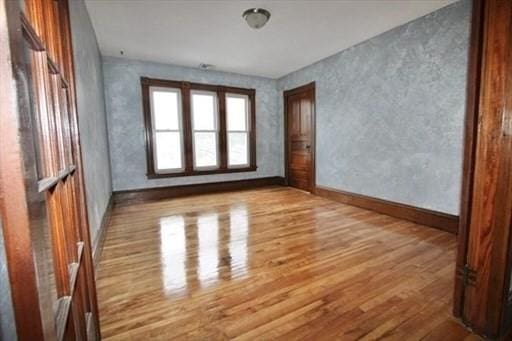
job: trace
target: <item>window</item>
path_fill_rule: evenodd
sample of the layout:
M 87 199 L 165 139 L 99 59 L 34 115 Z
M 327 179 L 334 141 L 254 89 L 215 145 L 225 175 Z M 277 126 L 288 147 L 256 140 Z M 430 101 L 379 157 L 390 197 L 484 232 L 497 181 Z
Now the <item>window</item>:
M 193 145 L 193 151 L 194 169 L 215 169 L 219 167 L 218 152 L 218 112 L 217 97 L 215 92 L 192 91 L 192 111 Z
M 154 167 L 157 173 L 163 173 L 181 171 L 183 170 L 183 160 L 182 156 L 183 152 L 182 143 L 182 121 L 181 98 L 179 89 L 156 87 L 152 87 L 150 91 L 150 97 L 151 115 L 154 132 L 153 136 L 156 155 L 154 162 Z
M 153 178 L 250 171 L 256 170 L 255 115 L 255 90 L 175 81 L 141 78 L 146 139 L 147 167 L 147 177 Z
M 249 165 L 249 119 L 248 115 L 249 111 L 249 99 L 247 95 L 230 94 L 226 94 L 227 130 L 228 160 L 228 167 L 243 167 Z

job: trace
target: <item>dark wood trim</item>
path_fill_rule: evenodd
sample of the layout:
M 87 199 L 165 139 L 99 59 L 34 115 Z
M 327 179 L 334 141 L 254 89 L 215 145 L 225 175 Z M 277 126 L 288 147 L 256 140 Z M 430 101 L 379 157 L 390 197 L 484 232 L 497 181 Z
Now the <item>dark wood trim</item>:
M 223 169 L 201 170 L 191 170 L 187 172 L 165 173 L 159 174 L 161 173 L 148 174 L 147 177 L 149 179 L 168 178 L 177 177 L 183 177 L 200 175 L 223 174 L 234 173 L 245 172 L 256 171 L 258 168 L 248 167 L 242 168 L 231 168 Z
M 283 98 L 284 102 L 283 106 L 284 110 L 283 117 L 284 115 L 284 153 L 285 183 L 288 184 L 289 171 L 288 166 L 289 157 L 288 152 L 288 129 L 287 100 L 289 96 L 295 95 L 303 92 L 312 91 L 313 105 L 311 116 L 311 171 L 310 192 L 314 192 L 316 185 L 316 84 L 313 80 L 313 82 L 283 92 Z
M 95 271 L 96 273 L 97 271 L 106 236 L 111 217 L 114 200 L 114 196 L 111 195 L 101 221 L 100 227 L 95 238 L 93 245 L 93 256 L 92 254 Z
M 190 84 L 188 83 L 182 82 L 181 88 L 182 108 L 183 129 L 183 133 L 185 172 L 179 172 L 184 175 L 190 174 L 194 171 L 193 162 L 193 151 L 192 128 L 191 107 Z M 155 161 L 153 152 L 153 157 L 151 161 L 152 166 L 152 170 L 148 169 L 147 176 L 149 178 L 180 176 L 179 174 L 173 173 L 162 174 L 156 173 L 154 167 Z M 151 124 L 145 127 L 149 134 L 153 135 L 153 128 Z M 144 114 L 151 117 L 151 111 Z M 148 96 L 148 104 L 150 100 Z M 155 148 L 154 144 L 152 148 Z M 148 87 L 152 84 L 150 83 Z
M 483 43 L 479 83 L 477 129 L 473 141 L 475 148 L 472 186 L 470 219 L 466 225 L 467 241 L 467 252 L 465 256 L 466 268 L 471 270 L 475 277 L 474 285 L 465 285 L 463 296 L 464 304 L 461 319 L 476 332 L 489 338 L 498 338 L 508 333 L 512 325 L 511 316 L 507 316 L 506 309 L 510 292 L 510 271 L 512 264 L 512 138 L 511 130 L 512 114 L 512 1 L 490 0 L 480 2 L 484 12 L 481 26 Z
M 226 92 L 243 94 L 250 95 L 254 93 L 256 89 L 252 89 L 237 87 L 213 84 L 199 83 L 183 81 L 170 80 L 153 78 L 145 77 L 141 77 L 141 82 L 143 85 L 154 86 L 168 87 L 175 88 L 181 88 L 185 83 L 189 86 L 191 90 L 202 90 L 216 92 L 222 89 Z
M 0 102 L 2 111 L 0 128 L 2 139 L 0 146 L 0 202 L 8 268 L 18 336 L 19 340 L 62 339 L 100 339 L 95 284 L 92 269 L 90 242 L 84 191 L 74 92 L 73 62 L 67 0 L 34 0 L 25 2 L 26 11 L 22 14 L 18 1 L 1 2 L 6 11 L 0 11 L 0 25 L 4 34 L 0 38 L 0 45 L 7 56 L 0 61 Z M 94 335 L 85 335 L 85 313 L 91 314 L 89 320 L 96 326 Z M 62 91 L 61 82 L 70 89 L 69 93 Z M 74 149 L 75 163 L 68 151 Z M 53 277 L 49 271 L 46 266 L 53 266 Z M 52 303 L 41 297 L 54 298 Z M 44 236 L 48 236 L 51 241 L 47 244 Z M 37 155 L 41 161 L 38 168 Z M 53 265 L 48 259 L 53 257 Z M 58 304 L 65 301 L 69 304 Z
M 458 216 L 416 207 L 408 205 L 362 195 L 326 187 L 321 186 L 317 186 L 314 192 L 314 194 L 328 199 L 346 204 L 355 206 L 398 218 L 433 227 L 452 233 L 456 234 L 458 226 Z
M 311 90 L 315 90 L 316 86 L 314 81 L 307 84 L 288 90 L 287 90 L 283 92 L 285 96 L 290 96 L 295 95 L 301 93 L 305 91 Z
M 460 211 L 458 234 L 458 246 L 456 262 L 456 268 L 463 268 L 466 262 L 468 242 L 468 229 L 471 218 L 471 205 L 473 188 L 476 146 L 476 140 L 478 124 L 479 100 L 483 44 L 483 34 L 484 10 L 482 1 L 476 0 L 472 4 L 471 35 L 470 40 L 466 94 L 466 107 L 464 133 L 464 148 Z M 461 276 L 455 276 L 454 299 L 453 313 L 457 317 L 461 317 L 463 312 L 464 290 L 463 282 Z
M 227 115 L 221 115 L 220 113 L 226 113 L 226 96 L 225 98 L 226 93 L 224 88 L 220 88 L 217 92 L 218 99 L 219 121 L 219 137 L 218 135 L 219 142 L 218 149 L 220 165 L 220 169 L 228 169 L 228 160 L 227 153 L 221 151 L 227 151 L 227 134 L 221 133 L 227 131 Z
M 24 36 L 26 40 L 30 45 L 33 50 L 38 51 L 44 51 L 46 48 L 44 44 L 41 40 L 38 35 L 30 24 L 27 18 L 24 13 L 21 13 L 20 16 L 23 33 Z
M 241 190 L 274 185 L 284 185 L 284 178 L 276 176 L 274 177 L 268 177 L 242 180 L 197 184 L 173 186 L 134 190 L 116 191 L 113 193 L 114 199 L 114 205 L 152 201 L 164 199 L 176 198 L 186 196 L 221 192 Z
M 250 149 L 249 153 L 250 161 L 250 165 L 249 169 L 257 170 L 257 159 L 256 146 L 257 142 L 256 133 L 256 101 L 255 90 L 250 90 L 250 92 L 245 94 L 249 96 L 251 108 L 250 119 L 250 130 L 249 135 L 250 143 Z M 225 87 L 224 90 L 228 93 L 236 93 L 233 88 Z M 242 91 L 238 93 L 243 93 Z
M 147 127 L 151 127 L 152 125 L 151 115 L 146 114 L 151 112 L 149 97 L 150 97 L 149 88 L 149 84 L 145 78 L 141 78 L 141 84 L 143 111 L 144 115 L 143 116 L 145 129 L 143 130 L 144 134 L 146 154 L 146 164 L 147 174 L 154 174 L 154 157 L 153 153 L 154 149 L 153 143 L 152 132 L 149 128 L 148 130 Z
M 81 235 L 85 251 L 82 263 L 85 271 L 87 284 L 86 288 L 82 288 L 83 292 L 87 292 L 89 297 L 87 299 L 90 311 L 87 313 L 90 318 L 88 322 L 93 326 L 91 329 L 93 333 L 87 335 L 88 338 L 95 339 L 101 339 L 101 329 L 99 321 L 99 313 L 97 301 L 96 287 L 96 283 L 94 279 L 94 269 L 88 216 L 87 199 L 85 188 L 84 171 L 82 152 L 79 130 L 79 126 L 76 99 L 76 92 L 75 69 L 73 53 L 73 43 L 71 37 L 71 26 L 69 14 L 69 0 L 58 0 L 59 10 L 59 19 L 62 23 L 61 40 L 62 38 L 62 56 L 63 64 L 61 68 L 64 76 L 68 80 L 67 84 L 69 87 L 69 120 L 70 126 L 69 131 L 72 143 L 71 149 L 76 166 L 76 180 L 75 185 L 76 189 L 75 198 L 78 207 L 76 212 L 79 225 L 79 232 Z
M 257 169 L 256 150 L 256 90 L 218 85 L 197 83 L 182 81 L 156 79 L 145 77 L 141 77 L 141 83 L 144 123 L 145 127 L 144 131 L 145 137 L 146 152 L 147 178 L 150 179 L 204 175 L 255 171 Z M 184 163 L 184 171 L 177 172 L 161 173 L 156 172 L 154 159 L 155 155 L 155 148 L 153 138 L 154 134 L 151 115 L 150 100 L 150 86 L 156 86 L 180 89 L 181 93 L 182 107 Z M 193 165 L 193 140 L 192 131 L 190 93 L 194 90 L 201 90 L 214 92 L 217 93 L 219 114 L 219 142 L 218 147 L 220 165 L 218 169 L 198 170 L 194 170 Z M 225 95 L 228 93 L 248 95 L 250 103 L 250 111 L 249 115 L 250 123 L 249 140 L 250 146 L 249 155 L 250 163 L 248 167 L 229 168 L 227 158 L 227 135 Z

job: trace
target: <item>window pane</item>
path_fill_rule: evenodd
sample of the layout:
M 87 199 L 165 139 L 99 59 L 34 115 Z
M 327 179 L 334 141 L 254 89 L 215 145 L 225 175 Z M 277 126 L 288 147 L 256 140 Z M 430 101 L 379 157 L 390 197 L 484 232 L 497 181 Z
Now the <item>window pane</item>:
M 200 132 L 198 133 L 194 133 L 194 149 L 195 167 L 208 167 L 217 166 L 217 149 L 216 132 Z
M 229 166 L 248 165 L 248 143 L 247 139 L 248 137 L 248 133 L 228 133 L 228 160 Z
M 247 99 L 240 97 L 233 97 L 227 96 L 227 103 L 226 101 L 227 109 L 227 129 L 231 131 L 233 130 L 242 131 L 247 131 Z
M 157 169 L 161 170 L 166 169 L 181 169 L 182 167 L 181 137 L 179 132 L 156 132 L 156 150 L 157 158 L 156 162 Z
M 175 130 L 179 130 L 179 126 L 178 113 L 179 107 L 178 103 L 179 97 L 177 92 L 161 91 L 152 91 L 153 101 L 153 111 L 155 128 L 158 130 L 162 129 Z
M 212 94 L 192 94 L 192 108 L 193 124 L 194 130 L 215 130 L 215 104 L 216 97 Z

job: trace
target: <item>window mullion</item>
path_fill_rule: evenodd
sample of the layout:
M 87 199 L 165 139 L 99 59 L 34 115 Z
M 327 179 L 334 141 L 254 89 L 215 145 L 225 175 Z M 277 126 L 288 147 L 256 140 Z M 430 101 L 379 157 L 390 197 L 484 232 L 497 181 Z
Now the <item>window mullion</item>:
M 193 148 L 192 133 L 193 135 L 192 126 L 191 101 L 190 84 L 184 81 L 181 86 L 182 98 L 183 122 L 183 135 L 185 155 L 185 163 L 184 167 L 186 175 L 193 172 L 193 163 L 194 165 L 193 156 Z
M 218 136 L 219 140 L 218 146 L 219 144 L 220 165 L 220 169 L 224 170 L 228 169 L 227 160 L 227 130 L 226 125 L 227 127 L 226 120 L 226 93 L 224 88 L 220 87 L 217 91 L 217 95 L 219 103 L 219 126 L 218 128 L 219 132 Z
M 256 128 L 256 118 L 255 113 L 256 107 L 254 89 L 249 96 L 249 108 L 248 112 L 249 118 L 248 117 L 249 123 L 248 127 L 249 149 L 249 163 L 250 167 L 256 168 L 256 134 L 255 136 Z

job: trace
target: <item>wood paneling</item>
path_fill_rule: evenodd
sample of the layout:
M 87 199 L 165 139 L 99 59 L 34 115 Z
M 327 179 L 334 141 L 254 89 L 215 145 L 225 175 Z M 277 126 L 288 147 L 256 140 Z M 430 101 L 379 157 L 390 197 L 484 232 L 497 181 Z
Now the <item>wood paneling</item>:
M 164 199 L 170 199 L 184 196 L 238 190 L 248 189 L 258 187 L 273 185 L 280 185 L 284 184 L 284 179 L 280 177 L 267 177 L 261 178 L 234 181 L 216 182 L 200 184 L 185 185 L 153 188 L 137 190 L 117 191 L 113 193 L 114 200 L 114 204 L 123 204 L 133 202 L 140 202 Z
M 6 58 L 2 59 L 2 67 L 11 67 L 2 80 L 2 119 L 7 118 L 1 125 L 2 147 L 0 151 L 0 197 L 7 258 L 18 337 L 22 340 L 100 339 L 95 286 L 84 192 L 75 100 L 72 53 L 67 0 L 24 0 L 26 12 L 22 12 L 18 1 L 2 2 L 9 14 L 6 21 L 0 22 Z
M 8 1 L 0 4 L 0 26 L 2 30 L 0 36 L 0 49 L 4 55 L 12 58 L 0 58 L 0 134 L 1 138 L 0 149 L 0 205 L 5 249 L 16 322 L 22 321 L 23 328 L 17 325 L 17 335 L 20 340 L 42 340 L 44 336 L 43 322 L 39 305 L 33 302 L 39 302 L 36 269 L 33 258 L 33 250 L 31 234 L 31 222 L 29 212 L 27 193 L 25 189 L 24 168 L 25 161 L 21 152 L 23 146 L 20 142 L 26 144 L 33 143 L 30 139 L 26 138 L 20 141 L 19 130 L 27 126 L 27 111 L 29 111 L 29 103 L 18 101 L 17 94 L 17 87 L 13 70 L 16 62 L 21 63 L 23 52 L 22 45 L 23 39 L 20 28 L 21 24 L 18 3 L 13 1 Z M 20 121 L 21 112 L 25 112 L 25 121 Z M 29 174 L 33 179 L 37 176 L 33 172 Z M 35 163 L 35 155 L 31 159 Z M 14 271 L 21 268 L 24 271 Z
M 114 207 L 113 213 L 98 271 L 98 286 L 103 340 L 228 340 L 440 340 L 479 340 L 451 317 L 451 304 L 456 246 L 456 237 L 452 234 L 329 200 L 287 187 L 278 186 L 237 192 L 212 194 Z
M 315 194 L 320 196 L 346 204 L 352 205 L 384 214 L 414 222 L 420 224 L 434 227 L 456 234 L 458 226 L 458 218 L 457 216 L 416 207 L 361 195 L 325 187 L 317 186 L 315 190 Z

